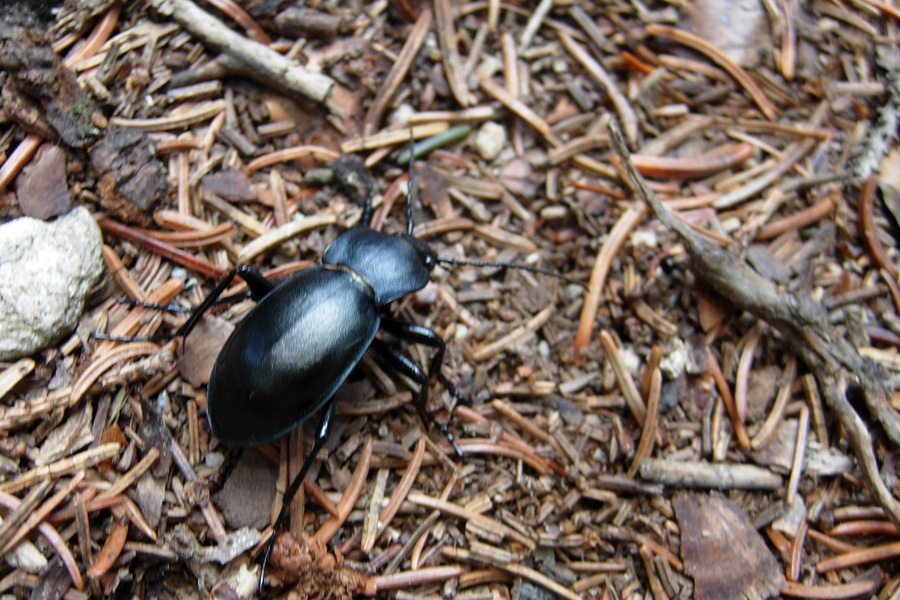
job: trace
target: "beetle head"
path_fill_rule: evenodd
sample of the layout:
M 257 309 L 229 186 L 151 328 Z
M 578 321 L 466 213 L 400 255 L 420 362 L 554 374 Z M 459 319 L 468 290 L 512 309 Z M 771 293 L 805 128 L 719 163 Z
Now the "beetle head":
M 398 237 L 411 246 L 415 251 L 424 266 L 431 272 L 437 263 L 437 256 L 427 244 L 409 234 L 398 234 Z

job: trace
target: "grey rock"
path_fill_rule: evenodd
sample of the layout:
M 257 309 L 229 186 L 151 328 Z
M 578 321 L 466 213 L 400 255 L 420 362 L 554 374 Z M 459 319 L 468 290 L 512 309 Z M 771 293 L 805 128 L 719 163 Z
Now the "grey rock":
M 104 267 L 101 253 L 102 239 L 99 227 L 87 209 L 80 206 L 52 224 L 26 217 L 17 219 L 0 227 L 0 360 L 10 360 L 31 354 L 54 342 L 74 328 L 83 310 L 85 298 L 100 276 Z

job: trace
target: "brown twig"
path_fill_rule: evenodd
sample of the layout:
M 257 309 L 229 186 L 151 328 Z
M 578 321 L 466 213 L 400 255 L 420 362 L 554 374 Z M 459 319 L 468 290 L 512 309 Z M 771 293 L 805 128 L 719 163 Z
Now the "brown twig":
M 786 151 L 775 167 L 771 169 L 761 176 L 733 191 L 724 194 L 712 203 L 714 207 L 720 209 L 729 208 L 747 200 L 765 189 L 792 168 L 799 161 L 813 150 L 818 142 L 813 138 L 807 138 Z
M 39 509 L 31 511 L 25 520 L 8 541 L 0 547 L 0 554 L 4 555 L 11 551 L 19 541 L 20 541 L 33 529 L 47 517 L 47 515 L 67 497 L 84 478 L 85 472 L 82 470 L 76 473 L 65 486 L 45 502 Z
M 536 332 L 547 322 L 554 311 L 554 305 L 549 305 L 542 310 L 529 320 L 523 325 L 515 329 L 500 339 L 483 346 L 471 352 L 470 359 L 474 362 L 479 362 L 487 360 L 510 347 L 515 345 L 528 338 Z
M 614 371 L 619 388 L 634 418 L 639 422 L 644 422 L 646 418 L 646 408 L 639 392 L 619 353 L 616 345 L 613 339 L 607 331 L 603 330 L 599 335 L 599 340 L 602 348 Z
M 837 200 L 833 195 L 829 196 L 818 201 L 814 205 L 796 212 L 782 219 L 771 222 L 760 228 L 756 235 L 756 239 L 761 241 L 775 238 L 785 232 L 800 229 L 816 223 L 833 212 L 837 204 Z
M 570 600 L 581 600 L 581 596 L 573 592 L 564 586 L 543 574 L 523 565 L 513 562 L 506 562 L 504 563 L 492 563 L 493 566 L 510 573 L 515 576 L 527 579 L 540 586 L 550 591 L 557 596 Z M 446 546 L 442 549 L 442 553 L 449 558 L 460 560 L 478 560 L 480 563 L 483 559 L 474 557 L 470 552 L 464 549 Z
M 37 524 L 37 529 L 58 555 L 65 566 L 73 583 L 79 591 L 83 588 L 83 581 L 79 570 L 75 560 L 68 548 L 66 542 L 60 535 L 53 526 L 45 522 Z M 5 492 L 0 491 L 0 506 L 9 510 L 14 510 L 21 504 L 21 500 Z
M 428 583 L 441 582 L 460 575 L 464 573 L 464 568 L 454 565 L 444 565 L 414 570 L 372 577 L 377 591 L 411 587 Z
M 521 452 L 529 457 L 529 464 L 533 464 L 538 472 L 546 472 L 550 469 L 565 475 L 565 468 L 556 468 L 553 461 L 549 461 L 536 453 L 535 449 L 525 442 L 507 431 L 503 431 L 500 436 L 500 441 L 508 446 Z M 467 406 L 460 404 L 455 409 L 454 414 L 459 418 L 469 422 L 478 423 L 484 423 L 488 419 Z M 461 442 L 465 443 L 465 439 Z
M 407 128 L 388 128 L 379 132 L 359 138 L 347 140 L 341 144 L 341 153 L 351 153 L 408 143 L 411 137 L 417 139 L 428 137 L 441 133 L 449 129 L 449 124 L 445 122 L 434 122 Z
M 601 64 L 592 57 L 585 48 L 573 40 L 570 36 L 563 32 L 559 32 L 558 36 L 563 46 L 590 74 L 602 87 L 607 94 L 622 122 L 624 132 L 627 140 L 632 147 L 636 146 L 638 137 L 638 119 L 629 101 L 621 91 L 615 81 L 606 71 Z
M 409 501 L 424 507 L 434 509 L 474 524 L 480 529 L 490 533 L 501 539 L 509 539 L 517 541 L 531 550 L 537 548 L 534 540 L 501 523 L 483 515 L 471 511 L 457 504 L 433 498 L 417 492 L 408 494 Z
M 226 535 L 224 525 L 220 516 L 211 502 L 206 502 L 201 505 L 201 512 L 209 527 L 210 535 L 216 542 L 221 543 L 226 539 Z M 198 478 L 196 473 L 191 466 L 178 442 L 173 438 L 170 445 L 172 458 L 187 482 L 195 481 Z
M 796 359 L 792 357 L 789 362 L 782 377 L 783 383 L 779 389 L 775 401 L 769 414 L 762 426 L 750 442 L 750 448 L 757 450 L 766 446 L 776 432 L 777 428 L 781 421 L 788 402 L 791 396 L 796 370 Z
M 295 219 L 280 227 L 270 230 L 244 246 L 239 253 L 237 259 L 237 264 L 245 264 L 261 253 L 290 239 L 301 232 L 331 224 L 337 222 L 337 216 L 333 214 L 321 214 L 313 216 Z
M 115 527 L 108 537 L 95 561 L 86 572 L 87 576 L 94 579 L 98 579 L 104 575 L 113 565 L 118 558 L 124 546 L 127 539 L 128 527 L 127 523 L 116 522 Z
M 14 493 L 27 488 L 38 482 L 73 473 L 79 470 L 88 468 L 117 455 L 121 444 L 113 442 L 104 444 L 81 452 L 47 465 L 37 467 L 26 472 L 13 479 L 0 484 L 0 492 Z
M 114 117 L 110 119 L 110 125 L 126 128 L 136 129 L 144 131 L 165 131 L 175 129 L 179 129 L 203 122 L 213 117 L 225 109 L 225 100 L 214 100 L 206 102 L 201 102 L 189 111 L 158 118 L 134 119 L 135 118 Z
M 0 166 L 0 192 L 3 192 L 34 154 L 43 142 L 42 138 L 35 134 L 29 134 L 20 142 L 13 151 Z
M 242 27 L 250 38 L 264 45 L 271 45 L 272 41 L 262 28 L 237 4 L 232 0 L 206 0 L 211 4 L 226 14 Z
M 774 121 L 777 117 L 778 111 L 761 90 L 743 69 L 731 60 L 721 51 L 707 42 L 693 35 L 681 30 L 667 26 L 651 24 L 646 27 L 647 33 L 651 35 L 663 37 L 680 43 L 706 56 L 725 70 L 744 88 L 767 118 Z
M 601 246 L 594 263 L 575 338 L 575 352 L 581 356 L 589 343 L 606 278 L 612 265 L 613 260 L 624 245 L 633 229 L 642 221 L 648 210 L 647 206 L 641 202 L 631 206 L 623 213 Z
M 822 560 L 816 564 L 816 570 L 821 573 L 889 559 L 900 556 L 900 541 L 893 542 L 842 554 Z
M 400 84 L 406 76 L 412 63 L 419 51 L 431 26 L 432 14 L 430 8 L 426 7 L 420 14 L 408 36 L 388 75 L 381 84 L 377 93 L 370 106 L 365 118 L 363 128 L 363 135 L 368 136 L 375 132 L 390 101 Z
M 0 374 L 0 400 L 20 381 L 34 369 L 35 364 L 34 360 L 27 358 L 22 358 L 5 369 Z
M 629 477 L 634 477 L 644 459 L 649 457 L 652 451 L 657 432 L 657 424 L 659 416 L 659 404 L 661 389 L 661 373 L 657 367 L 652 373 L 649 386 L 647 407 L 638 446 L 635 452 L 632 463 L 625 474 Z
M 362 544 L 363 552 L 370 552 L 374 543 L 384 532 L 390 524 L 409 492 L 419 472 L 424 456 L 426 444 L 423 436 L 417 443 L 406 471 L 397 486 L 388 503 L 379 514 L 379 525 L 371 544 Z
M 153 354 L 159 350 L 158 345 L 148 342 L 135 342 L 122 345 L 115 349 L 111 350 L 85 370 L 76 382 L 69 397 L 69 407 L 74 407 L 98 378 L 107 370 L 127 359 Z
M 738 167 L 748 160 L 753 154 L 753 147 L 747 143 L 723 145 L 696 158 L 686 158 L 664 157 L 641 155 L 631 155 L 638 172 L 646 177 L 655 178 L 667 178 L 683 180 L 700 179 L 713 175 L 722 171 Z M 612 157 L 611 162 L 615 167 L 621 164 L 617 157 Z
M 50 490 L 53 482 L 48 479 L 40 482 L 29 491 L 14 510 L 7 515 L 0 526 L 0 547 L 4 547 L 8 545 L 9 541 L 13 540 L 18 529 L 23 526 L 30 514 L 33 514 L 38 505 Z
M 757 323 L 746 336 L 735 376 L 735 381 L 734 402 L 738 417 L 742 424 L 746 420 L 746 416 L 748 400 L 749 378 L 755 352 L 762 335 L 762 328 L 761 324 Z
M 153 5 L 161 14 L 172 18 L 193 35 L 200 39 L 204 44 L 227 54 L 238 61 L 255 77 L 278 89 L 285 90 L 301 95 L 318 103 L 324 103 L 330 95 L 334 83 L 331 78 L 323 74 L 311 72 L 261 43 L 248 39 L 231 30 L 217 18 L 201 9 L 189 0 L 153 0 Z
M 448 0 L 435 0 L 434 4 L 435 14 L 435 26 L 442 56 L 442 64 L 452 93 L 461 107 L 466 108 L 471 103 L 468 88 L 461 75 L 461 62 L 457 48 L 457 36 L 455 31 L 452 12 L 453 4 Z
M 817 586 L 804 585 L 793 581 L 786 581 L 781 593 L 786 596 L 816 600 L 849 600 L 855 598 L 871 596 L 878 588 L 879 584 L 878 580 L 862 580 L 849 583 Z
M 145 235 L 130 227 L 121 224 L 108 218 L 104 218 L 98 223 L 103 231 L 136 244 L 150 251 L 185 267 L 212 278 L 218 279 L 225 275 L 225 270 L 215 266 L 204 260 L 151 237 Z
M 874 219 L 874 201 L 878 183 L 878 179 L 875 175 L 866 180 L 860 191 L 858 203 L 858 218 L 860 233 L 876 265 L 886 271 L 895 282 L 900 276 L 900 271 L 888 257 L 887 252 L 879 236 L 879 231 Z
M 102 254 L 108 270 L 118 285 L 119 285 L 129 298 L 136 301 L 144 301 L 146 295 L 143 291 L 140 286 L 129 273 L 119 257 L 111 247 L 104 244 L 102 247 Z
M 356 468 L 344 494 L 337 506 L 340 517 L 336 518 L 332 517 L 321 526 L 314 536 L 314 542 L 323 546 L 328 543 L 341 527 L 348 517 L 364 487 L 372 455 L 373 443 L 370 436 L 363 448 Z

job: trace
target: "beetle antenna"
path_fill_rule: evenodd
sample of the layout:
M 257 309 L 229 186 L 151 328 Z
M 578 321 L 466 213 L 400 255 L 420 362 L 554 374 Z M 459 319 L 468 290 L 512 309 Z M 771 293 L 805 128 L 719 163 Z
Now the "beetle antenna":
M 413 177 L 415 153 L 414 149 L 415 141 L 412 127 L 410 127 L 410 155 L 408 169 L 408 182 L 407 205 L 407 222 L 408 226 L 407 234 L 412 236 L 414 226 L 412 218 L 413 188 Z
M 446 256 L 440 256 L 436 259 L 438 263 L 460 266 L 496 267 L 501 268 L 511 268 L 554 277 L 582 287 L 586 287 L 585 283 L 562 274 L 546 269 L 518 263 L 508 263 L 496 261 L 464 260 Z
M 460 266 L 465 265 L 484 267 L 491 267 L 512 268 L 550 276 L 587 288 L 585 283 L 552 271 L 528 265 L 493 261 L 463 260 L 450 257 L 438 256 L 436 262 Z M 408 228 L 407 235 L 413 236 L 412 206 L 413 200 L 413 179 L 415 152 L 415 141 L 412 128 L 410 128 L 410 140 L 408 172 L 407 215 Z

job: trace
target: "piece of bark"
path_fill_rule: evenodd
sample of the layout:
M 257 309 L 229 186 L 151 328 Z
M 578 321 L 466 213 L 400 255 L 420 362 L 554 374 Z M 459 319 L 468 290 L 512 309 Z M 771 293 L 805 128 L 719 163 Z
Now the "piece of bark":
M 150 224 L 149 212 L 154 204 L 168 195 L 169 188 L 164 165 L 156 156 L 154 144 L 141 132 L 131 129 L 113 129 L 91 151 L 91 165 L 99 175 L 99 186 L 102 207 L 111 215 L 124 221 L 146 226 Z
M 761 43 L 771 47 L 772 41 L 769 33 L 767 15 L 762 4 L 753 0 L 704 0 L 692 3 L 687 13 L 687 29 L 721 50 L 734 62 L 745 68 L 755 67 L 761 60 L 759 50 Z
M 229 202 L 237 202 L 241 201 L 248 202 L 257 200 L 256 194 L 252 190 L 248 177 L 244 172 L 234 169 L 228 169 L 202 176 L 201 183 L 204 189 Z
M 279 34 L 293 38 L 300 37 L 317 37 L 329 39 L 333 38 L 339 33 L 343 19 L 338 15 L 333 15 L 322 11 L 294 6 L 289 6 L 275 17 L 272 24 L 273 30 Z
M 737 505 L 718 494 L 677 493 L 673 500 L 681 536 L 681 555 L 685 570 L 694 580 L 694 599 L 699 600 L 717 600 L 723 598 L 741 598 L 747 600 L 763 600 L 779 593 L 785 584 L 778 562 L 746 515 Z
M 61 141 L 70 147 L 83 148 L 93 143 L 102 132 L 96 125 L 106 121 L 88 93 L 77 84 L 74 74 L 64 66 L 51 46 L 52 39 L 46 31 L 13 26 L 0 22 L 0 70 L 8 73 L 4 88 L 11 86 L 12 90 L 5 90 L 4 97 L 19 92 L 43 106 L 43 116 Z M 18 121 L 24 128 L 37 134 L 47 133 L 44 129 L 33 131 L 37 122 Z M 10 110 L 10 116 L 15 119 L 21 114 Z
M 16 194 L 20 208 L 25 216 L 44 220 L 67 213 L 71 208 L 70 197 L 66 179 L 66 158 L 64 150 L 58 145 L 44 145 L 39 151 L 34 161 L 26 167 L 16 181 Z
M 164 413 L 168 413 L 169 407 L 167 401 L 160 398 L 159 402 L 143 399 L 141 403 L 144 417 L 138 430 L 139 435 L 144 442 L 144 453 L 155 447 L 159 452 L 158 458 L 153 464 L 150 472 L 154 477 L 163 478 L 168 475 L 172 461 L 172 439 L 171 434 L 165 422 Z
M 179 373 L 192 385 L 197 387 L 208 383 L 213 367 L 221 349 L 234 327 L 231 323 L 218 317 L 206 316 L 199 321 L 193 331 L 184 340 L 184 351 L 178 362 Z
M 149 473 L 145 473 L 139 480 L 136 487 L 138 503 L 142 513 L 151 527 L 156 529 L 160 521 L 161 517 L 162 507 L 165 496 L 165 490 L 164 481 L 162 482 Z
M 60 426 L 53 429 L 44 441 L 34 462 L 38 466 L 47 465 L 66 456 L 70 455 L 80 450 L 92 442 L 93 438 L 90 428 L 92 417 L 91 404 L 86 404 L 83 410 L 75 411 L 69 415 Z
M 214 495 L 214 501 L 221 511 L 229 528 L 236 529 L 247 527 L 262 529 L 269 523 L 271 505 L 276 490 L 277 466 L 253 449 L 247 449 L 242 454 L 235 469 L 228 477 L 221 491 Z
M 773 438 L 761 448 L 750 453 L 751 458 L 758 464 L 769 468 L 785 475 L 789 472 L 793 462 L 794 446 L 796 445 L 798 421 L 794 419 L 788 419 L 780 423 Z

